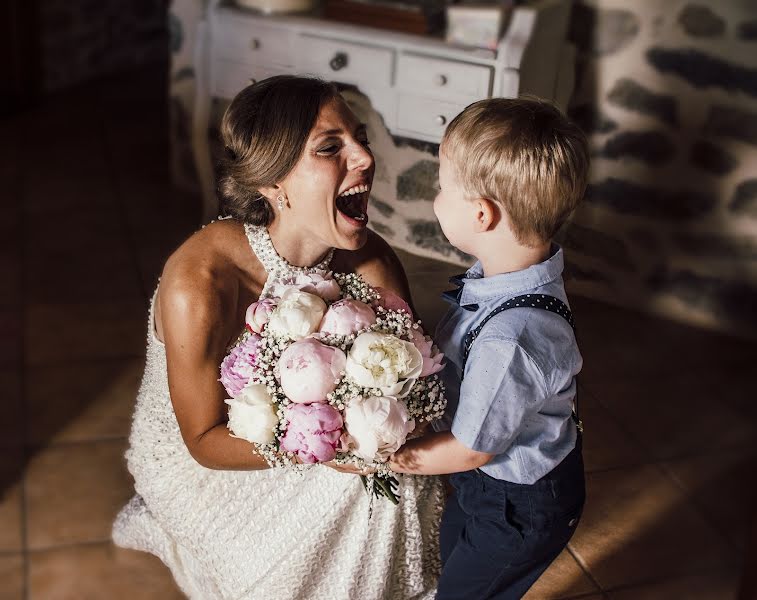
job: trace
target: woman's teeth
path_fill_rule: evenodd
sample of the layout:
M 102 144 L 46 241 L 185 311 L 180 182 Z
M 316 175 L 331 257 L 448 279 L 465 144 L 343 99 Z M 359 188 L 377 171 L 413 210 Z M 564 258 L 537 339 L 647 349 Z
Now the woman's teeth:
M 367 216 L 365 209 L 367 202 L 370 189 L 368 185 L 362 184 L 353 187 L 340 194 L 336 199 L 337 209 L 346 216 L 359 222 L 363 222 L 367 221 Z
M 370 189 L 368 185 L 364 184 L 361 184 L 348 189 L 341 193 L 338 197 L 343 197 L 366 192 Z

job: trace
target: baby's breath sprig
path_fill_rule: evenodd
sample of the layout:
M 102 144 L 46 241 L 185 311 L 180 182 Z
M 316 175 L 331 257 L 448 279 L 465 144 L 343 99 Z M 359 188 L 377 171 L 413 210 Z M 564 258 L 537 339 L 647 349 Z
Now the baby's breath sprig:
M 436 374 L 431 376 L 424 378 L 418 380 L 409 393 L 404 399 L 410 416 L 416 420 L 430 422 L 439 418 L 444 414 L 447 402 L 445 392 L 444 385 Z
M 343 294 L 343 298 L 351 298 L 365 303 L 370 304 L 376 301 L 380 298 L 380 294 L 366 282 L 363 279 L 358 273 L 333 273 L 334 278 L 337 282 L 342 290 Z

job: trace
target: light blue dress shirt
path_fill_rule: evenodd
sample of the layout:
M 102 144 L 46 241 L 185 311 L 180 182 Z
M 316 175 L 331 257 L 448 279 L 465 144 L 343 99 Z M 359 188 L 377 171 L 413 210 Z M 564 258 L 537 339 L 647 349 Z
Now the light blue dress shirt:
M 568 304 L 562 278 L 563 250 L 554 244 L 550 257 L 543 262 L 520 271 L 485 277 L 478 262 L 463 276 L 458 305 L 454 305 L 441 320 L 436 330 L 435 341 L 446 356 L 447 365 L 441 375 L 447 389 L 448 405 L 445 417 L 436 429 L 450 429 L 457 440 L 471 449 L 496 455 L 481 470 L 492 477 L 514 483 L 531 484 L 549 472 L 562 461 L 575 446 L 577 431 L 571 415 L 576 392 L 576 376 L 582 367 L 582 360 L 572 328 L 563 317 L 539 308 L 515 308 L 501 312 L 488 322 L 474 342 L 462 376 L 464 336 L 500 304 L 515 296 L 534 293 L 554 296 Z

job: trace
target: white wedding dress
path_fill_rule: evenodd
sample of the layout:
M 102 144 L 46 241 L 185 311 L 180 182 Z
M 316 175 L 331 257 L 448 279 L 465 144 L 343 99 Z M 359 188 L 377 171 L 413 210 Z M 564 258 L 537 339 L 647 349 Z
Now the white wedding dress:
M 369 520 L 369 498 L 357 476 L 340 473 L 323 466 L 314 466 L 302 474 L 276 469 L 256 471 L 218 471 L 201 467 L 190 455 L 183 442 L 169 396 L 165 349 L 156 336 L 151 309 L 149 318 L 146 367 L 134 414 L 127 461 L 135 482 L 136 495 L 119 514 L 113 528 L 113 540 L 120 546 L 155 553 L 170 569 L 179 586 L 191 599 L 340 600 L 433 599 L 439 572 L 438 528 L 444 495 L 438 478 L 401 476 L 401 502 L 396 507 L 384 498 L 375 499 Z M 298 270 L 276 254 L 265 227 L 244 226 L 253 250 L 269 273 L 262 297 L 276 277 Z M 315 268 L 328 267 L 330 256 Z

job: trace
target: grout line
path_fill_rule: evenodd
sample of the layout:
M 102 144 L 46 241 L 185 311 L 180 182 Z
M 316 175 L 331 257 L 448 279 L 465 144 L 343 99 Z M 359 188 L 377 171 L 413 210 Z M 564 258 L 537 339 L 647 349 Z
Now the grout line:
M 588 566 L 581 556 L 575 553 L 569 542 L 566 548 L 569 553 L 574 559 L 587 577 L 593 584 L 597 589 L 591 593 L 596 594 L 598 590 L 601 594 L 604 591 L 599 583 L 589 570 Z
M 47 552 L 73 549 L 91 547 L 101 545 L 113 545 L 112 539 L 110 537 L 102 538 L 102 539 L 63 543 L 52 544 L 30 549 L 28 551 L 29 554 L 37 554 Z
M 20 276 L 19 287 L 21 305 L 20 309 L 21 313 L 20 358 L 21 363 L 20 376 L 20 385 L 21 405 L 20 410 L 22 446 L 21 450 L 22 470 L 19 483 L 21 500 L 20 519 L 23 565 L 23 573 L 22 595 L 25 600 L 30 600 L 30 574 L 28 544 L 28 520 L 26 478 L 26 471 L 29 460 L 29 453 L 26 447 L 27 443 L 29 417 L 28 412 L 28 392 L 26 364 L 27 360 L 26 353 L 27 342 L 26 338 L 27 302 L 27 292 L 24 275 L 27 265 L 27 258 L 22 241 L 19 248 Z M 29 229 L 27 214 L 26 179 L 26 165 L 19 165 L 18 197 L 20 229 L 24 238 Z
M 37 452 L 44 449 L 51 448 L 69 448 L 83 446 L 96 443 L 119 442 L 129 441 L 129 434 L 124 435 L 119 435 L 111 437 L 101 437 L 84 440 L 63 440 L 59 441 L 31 442 L 27 443 L 25 447 L 29 450 Z
M 135 354 L 127 354 L 109 355 L 105 356 L 77 357 L 73 359 L 53 362 L 47 362 L 47 361 L 25 365 L 26 370 L 53 368 L 62 367 L 72 367 L 86 365 L 93 365 L 106 364 L 110 362 L 117 362 L 140 359 L 144 362 L 146 357 L 145 353 Z

